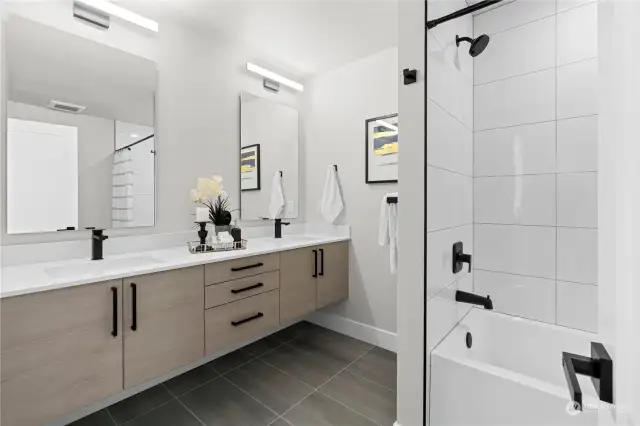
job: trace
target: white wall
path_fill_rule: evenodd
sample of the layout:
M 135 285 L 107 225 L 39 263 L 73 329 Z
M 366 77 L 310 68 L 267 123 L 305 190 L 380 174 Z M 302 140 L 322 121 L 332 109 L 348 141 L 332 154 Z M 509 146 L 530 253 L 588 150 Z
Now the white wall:
M 111 236 L 175 232 L 192 229 L 194 209 L 189 197 L 189 190 L 195 186 L 197 178 L 220 174 L 225 178 L 225 187 L 237 209 L 239 198 L 239 94 L 244 91 L 291 105 L 298 110 L 299 98 L 298 92 L 284 88 L 277 94 L 266 92 L 262 86 L 262 79 L 245 71 L 246 61 L 252 61 L 294 78 L 298 77 L 274 67 L 257 51 L 213 32 L 202 33 L 195 27 L 175 20 L 175 16 L 153 15 L 160 23 L 160 33 L 150 36 L 149 32 L 119 21 L 112 22 L 112 28 L 106 32 L 78 23 L 69 12 L 71 6 L 66 2 L 54 4 L 64 10 L 48 13 L 32 3 L 30 9 L 21 12 L 27 16 L 96 40 L 157 61 L 158 67 L 158 88 L 156 108 L 156 172 L 157 210 L 156 227 L 109 231 Z M 65 233 L 16 236 L 3 235 L 3 245 L 24 244 L 87 238 L 86 233 Z
M 580 329 L 597 331 L 597 142 L 598 110 L 597 99 L 598 57 L 597 2 L 564 2 L 556 4 L 553 0 L 519 0 L 474 17 L 475 36 L 485 33 L 492 37 L 486 51 L 475 59 L 474 152 L 475 292 L 491 294 L 497 311 Z
M 395 333 L 396 329 L 396 312 L 394 308 L 396 297 L 396 279 L 390 274 L 388 249 L 377 246 L 377 223 L 381 200 L 385 193 L 397 191 L 397 184 L 369 185 L 365 183 L 364 159 L 365 151 L 365 119 L 396 113 L 398 108 L 397 78 L 398 48 L 392 48 L 324 73 L 309 81 L 305 98 L 305 143 L 303 156 L 304 184 L 306 196 L 305 219 L 311 222 L 323 220 L 317 210 L 328 166 L 336 164 L 346 209 L 336 223 L 352 225 L 351 289 L 349 300 L 330 310 L 334 314 L 378 328 Z
M 457 242 L 463 243 L 465 253 L 473 255 L 473 141 L 473 62 L 468 53 L 468 45 L 455 46 L 455 35 L 470 35 L 473 30 L 473 18 L 469 15 L 441 25 L 429 31 L 427 36 L 427 251 L 425 260 L 427 267 L 427 338 L 426 345 L 428 374 L 430 370 L 430 353 L 468 312 L 472 306 L 455 302 L 455 290 L 472 291 L 473 275 L 467 272 L 467 265 L 457 274 L 452 273 L 452 245 Z M 428 19 L 437 18 L 466 7 L 465 0 L 436 0 L 429 2 Z M 431 383 L 427 383 L 428 398 Z
M 335 223 L 351 225 L 350 297 L 347 301 L 328 310 L 333 314 L 391 332 L 396 333 L 396 279 L 390 272 L 388 248 L 380 247 L 377 242 L 378 219 L 381 201 L 385 193 L 397 191 L 397 184 L 365 184 L 365 120 L 398 112 L 398 96 L 397 79 L 398 49 L 392 48 L 323 73 L 308 81 L 305 90 L 305 103 L 303 115 L 305 119 L 305 143 L 301 150 L 301 174 L 305 174 L 302 187 L 306 197 L 304 217 L 308 222 L 323 221 L 318 209 L 328 167 L 332 165 L 338 165 L 338 177 L 341 185 L 345 210 Z
M 94 226 L 100 228 L 108 228 L 111 222 L 111 191 L 112 155 L 114 147 L 114 121 L 81 114 L 77 115 L 59 112 L 40 107 L 14 102 L 7 102 L 7 113 L 9 118 L 14 118 L 58 125 L 71 126 L 77 128 L 77 166 L 78 188 L 77 196 L 78 214 L 78 223 L 80 227 Z M 46 154 L 33 152 L 34 157 Z M 20 238 L 18 235 L 9 238 Z M 48 231 L 56 231 L 55 227 Z M 52 175 L 50 179 L 56 180 Z

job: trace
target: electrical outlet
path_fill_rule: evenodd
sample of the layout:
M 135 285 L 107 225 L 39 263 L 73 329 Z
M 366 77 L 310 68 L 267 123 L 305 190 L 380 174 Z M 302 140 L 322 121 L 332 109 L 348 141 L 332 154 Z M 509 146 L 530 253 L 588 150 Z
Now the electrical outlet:
M 293 200 L 291 200 L 287 202 L 287 213 L 291 213 L 290 214 L 294 213 L 294 211 L 295 205 Z

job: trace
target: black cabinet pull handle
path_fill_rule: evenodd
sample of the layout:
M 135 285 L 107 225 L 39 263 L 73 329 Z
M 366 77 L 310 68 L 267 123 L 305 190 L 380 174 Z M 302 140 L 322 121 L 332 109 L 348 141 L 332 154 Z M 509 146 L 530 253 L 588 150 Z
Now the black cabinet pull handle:
M 245 270 L 259 267 L 264 266 L 264 263 L 260 262 L 261 263 L 258 263 L 246 266 L 234 268 L 230 268 L 232 272 L 236 272 Z
M 231 322 L 231 324 L 235 327 L 236 327 L 245 323 L 255 320 L 264 316 L 264 314 L 260 312 L 250 317 L 246 318 L 242 320 Z
M 320 271 L 319 276 L 324 276 L 324 249 L 319 249 L 320 253 L 321 259 L 320 263 L 321 267 Z
M 114 338 L 118 336 L 118 292 L 117 287 L 111 287 L 112 295 L 113 311 L 112 326 L 112 330 L 111 334 Z
M 314 273 L 312 276 L 312 277 L 317 278 L 318 276 L 318 251 L 314 249 L 313 251 L 314 255 Z
M 137 286 L 135 283 L 131 283 L 132 293 L 132 321 L 131 330 L 136 331 L 137 329 Z
M 587 357 L 579 355 L 563 352 L 562 356 L 562 360 L 564 372 L 571 398 L 574 403 L 574 409 L 578 411 L 582 411 L 582 391 L 577 378 L 577 374 L 590 376 L 597 392 L 600 400 L 608 403 L 613 404 L 613 361 L 602 344 L 593 342 L 591 344 L 591 357 Z
M 249 286 L 244 288 L 238 289 L 233 289 L 230 291 L 234 294 L 236 294 L 251 290 L 258 288 L 263 287 L 264 284 L 262 283 L 257 283 L 257 284 Z

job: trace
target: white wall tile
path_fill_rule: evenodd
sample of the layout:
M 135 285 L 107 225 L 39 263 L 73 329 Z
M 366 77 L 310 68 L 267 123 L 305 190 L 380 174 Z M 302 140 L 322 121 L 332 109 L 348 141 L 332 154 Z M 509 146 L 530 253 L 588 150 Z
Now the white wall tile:
M 430 32 L 427 33 L 427 59 L 429 64 L 427 74 L 427 96 L 471 129 L 473 125 L 473 85 L 445 55 L 444 51 Z
M 557 98 L 558 118 L 560 119 L 598 114 L 598 59 L 593 59 L 574 64 L 562 66 L 558 68 L 558 91 Z
M 474 137 L 474 170 L 475 176 L 492 176 L 549 173 L 556 173 L 556 122 L 546 122 L 537 124 L 518 126 L 501 129 L 475 132 Z
M 469 254 L 473 254 L 473 225 L 452 228 L 427 234 L 427 251 L 426 255 L 427 269 L 427 297 L 430 298 L 460 278 L 467 274 L 466 264 L 462 271 L 454 275 L 452 271 L 452 247 L 455 242 L 463 242 L 464 252 Z
M 473 178 L 428 166 L 427 169 L 427 231 L 430 232 L 462 225 L 471 224 L 473 220 L 472 204 L 473 196 Z
M 492 36 L 490 43 L 482 54 L 475 59 L 474 68 L 474 84 L 481 84 L 506 78 L 555 67 L 556 60 L 555 55 L 555 15 L 550 17 L 508 30 Z
M 559 280 L 575 282 L 587 284 L 597 284 L 598 258 L 598 233 L 597 229 L 572 228 L 559 227 L 557 231 L 558 233 L 558 244 L 557 277 Z
M 591 172 L 586 173 L 578 173 L 562 174 L 558 175 L 558 226 L 575 227 L 597 228 L 598 224 L 597 187 L 597 173 Z
M 447 59 L 454 63 L 470 82 L 473 82 L 473 71 L 474 61 L 472 57 L 467 54 L 468 51 L 463 44 L 459 49 L 455 41 L 456 35 L 462 36 L 467 35 L 471 36 L 473 32 L 473 18 L 471 14 L 463 17 L 453 20 L 429 30 L 439 43 L 443 49 Z M 465 0 L 429 0 L 428 16 L 430 20 L 444 16 L 467 6 Z
M 581 329 L 592 332 L 597 332 L 598 322 L 598 288 L 596 286 L 558 281 L 557 286 L 558 291 L 557 298 L 558 309 L 557 316 L 557 323 L 564 326 Z
M 475 255 L 475 268 L 485 270 L 498 271 L 543 278 L 555 279 L 556 265 L 556 229 L 552 227 L 509 225 L 484 225 L 476 224 L 474 233 Z
M 476 178 L 474 184 L 474 223 L 516 224 L 531 225 L 541 225 L 556 226 L 556 174 L 547 175 L 535 175 L 499 177 Z
M 597 0 L 557 0 L 557 12 L 559 13 L 567 10 L 572 9 L 586 5 L 592 3 L 597 2 Z
M 550 323 L 556 323 L 556 284 L 555 280 L 527 277 L 509 274 L 489 272 L 477 270 L 474 273 L 474 293 L 482 295 L 491 295 L 495 311 Z
M 536 0 L 532 1 L 526 0 L 519 0 L 507 4 L 476 16 L 474 20 L 474 29 L 476 37 L 485 33 L 490 35 L 507 29 L 512 28 L 537 20 L 546 16 L 552 16 L 555 12 L 555 0 Z
M 427 105 L 427 163 L 442 168 L 471 176 L 473 172 L 473 135 L 472 131 L 428 98 Z
M 562 65 L 594 58 L 598 56 L 598 18 L 597 11 L 598 5 L 597 2 L 562 13 L 557 16 L 557 47 L 558 65 Z
M 555 70 L 551 69 L 482 85 L 475 87 L 474 106 L 474 130 L 485 130 L 554 120 L 556 116 L 555 107 Z
M 557 121 L 558 152 L 558 172 L 563 173 L 592 171 L 597 171 L 597 166 L 598 116 L 589 116 Z
M 468 312 L 472 309 L 472 305 L 456 302 L 455 299 L 455 292 L 459 289 L 463 291 L 471 292 L 473 282 L 472 275 L 467 275 L 466 277 L 448 287 L 427 302 L 427 352 L 429 356 L 428 363 L 430 360 L 430 353 Z

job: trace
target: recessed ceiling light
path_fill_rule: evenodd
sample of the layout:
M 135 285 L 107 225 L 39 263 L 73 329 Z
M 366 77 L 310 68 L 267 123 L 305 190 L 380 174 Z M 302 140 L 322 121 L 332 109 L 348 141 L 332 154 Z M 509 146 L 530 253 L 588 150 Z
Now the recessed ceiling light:
M 139 136 L 139 135 L 135 133 L 131 133 L 133 134 L 130 134 L 130 137 L 134 138 L 138 138 Z
M 292 88 L 296 90 L 303 91 L 304 87 L 301 83 L 296 82 L 273 72 L 259 66 L 249 62 L 247 62 L 247 70 L 253 72 L 262 76 L 270 80 L 272 80 Z
M 116 5 L 106 0 L 74 0 L 78 3 L 88 7 L 122 19 L 152 31 L 157 32 L 159 31 L 159 25 L 157 22 Z

